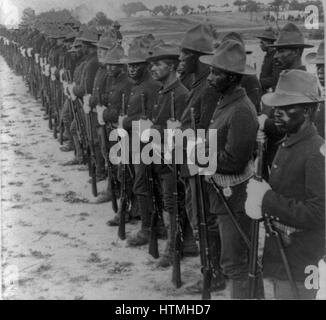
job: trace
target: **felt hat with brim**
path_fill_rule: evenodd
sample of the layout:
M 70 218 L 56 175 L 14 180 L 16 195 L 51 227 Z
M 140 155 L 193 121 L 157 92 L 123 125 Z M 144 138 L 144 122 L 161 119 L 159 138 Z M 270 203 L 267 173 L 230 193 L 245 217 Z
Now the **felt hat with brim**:
M 97 44 L 97 47 L 103 48 L 108 50 L 114 47 L 116 42 L 110 35 L 102 35 L 102 36 Z
M 124 50 L 120 44 L 116 44 L 107 54 L 104 59 L 104 63 L 106 64 L 113 65 L 118 65 L 125 64 L 124 60 L 125 62 L 126 57 L 124 53 Z
M 206 55 L 199 58 L 202 63 L 206 64 L 215 68 L 220 69 L 224 71 L 244 75 L 252 75 L 256 74 L 256 70 L 247 65 L 246 64 L 246 54 L 243 45 L 239 41 L 231 40 L 227 40 L 220 45 L 217 49 L 214 55 Z
M 311 48 L 314 46 L 305 43 L 303 34 L 295 24 L 290 22 L 286 24 L 280 32 L 280 33 L 279 37 L 275 43 L 271 45 L 269 45 L 269 47 L 278 48 L 284 47 L 285 48 Z
M 277 40 L 273 28 L 269 27 L 265 29 L 261 35 L 256 36 L 256 38 L 264 40 L 275 41 Z
M 291 105 L 313 103 L 317 103 L 323 100 L 319 94 L 318 83 L 318 79 L 316 75 L 300 70 L 294 70 L 286 70 L 281 73 L 279 79 L 275 92 L 266 94 L 262 97 L 262 101 L 266 106 L 275 107 L 289 106 Z
M 86 29 L 81 34 L 77 39 L 78 40 L 87 43 L 93 44 L 95 45 L 98 41 L 98 34 L 94 30 Z
M 176 61 L 179 57 L 179 52 L 180 52 L 178 47 L 171 44 L 161 44 L 161 45 L 154 47 L 150 55 L 147 59 L 147 61 L 156 61 L 164 59 L 176 59 Z
M 324 45 L 325 47 L 324 41 L 322 41 L 319 46 L 316 54 L 315 52 L 314 52 L 307 54 L 306 59 L 306 61 L 310 64 L 325 64 L 325 54 Z
M 226 42 L 224 41 L 232 40 L 239 41 L 243 46 L 245 49 L 245 44 L 243 39 L 240 33 L 234 32 L 229 32 L 222 38 L 221 43 Z M 246 50 L 246 54 L 252 54 L 252 51 Z
M 145 49 L 137 45 L 129 47 L 128 55 L 127 57 L 122 59 L 122 63 L 127 64 L 132 64 L 143 63 L 147 62 L 146 59 L 148 56 L 148 51 Z
M 204 54 L 213 54 L 213 39 L 211 31 L 208 26 L 207 26 L 203 24 L 199 24 L 187 31 L 180 45 L 181 50 L 182 49 L 186 49 L 190 50 Z

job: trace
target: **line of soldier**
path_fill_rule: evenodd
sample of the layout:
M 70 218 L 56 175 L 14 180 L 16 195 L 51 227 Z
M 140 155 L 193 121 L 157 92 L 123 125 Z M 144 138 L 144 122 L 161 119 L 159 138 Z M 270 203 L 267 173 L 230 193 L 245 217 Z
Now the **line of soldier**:
M 111 202 L 116 216 L 107 223 L 111 226 L 119 226 L 119 237 L 125 238 L 125 222 L 141 218 L 140 230 L 127 239 L 130 246 L 150 245 L 150 253 L 157 259 L 157 239 L 166 239 L 166 247 L 158 263 L 158 267 L 165 268 L 172 266 L 174 283 L 181 286 L 180 259 L 187 256 L 201 256 L 204 278 L 187 287 L 187 291 L 209 299 L 211 291 L 220 291 L 226 289 L 226 280 L 231 280 L 231 299 L 264 298 L 262 273 L 273 281 L 276 298 L 314 298 L 315 291 L 304 288 L 305 266 L 316 265 L 325 251 L 324 120 L 323 89 L 324 85 L 324 42 L 320 44 L 318 51 L 307 56 L 308 63 L 316 64 L 318 77 L 307 72 L 302 62 L 303 50 L 311 46 L 305 43 L 303 35 L 295 24 L 287 23 L 277 37 L 272 29 L 268 27 L 259 37 L 262 51 L 266 52 L 259 80 L 255 70 L 246 64 L 248 51 L 240 33 L 230 32 L 214 45 L 211 30 L 205 25 L 197 25 L 188 31 L 178 46 L 157 40 L 151 35 L 134 38 L 126 55 L 119 39 L 111 32 L 100 35 L 94 30 L 86 29 L 79 31 L 72 26 L 50 27 L 44 26 L 43 30 L 1 30 L 0 51 L 11 68 L 23 76 L 35 98 L 40 98 L 51 128 L 55 131 L 59 129 L 67 144 L 60 149 L 65 152 L 74 151 L 74 159 L 64 165 L 78 165 L 88 163 L 94 197 L 97 196 L 97 182 L 108 178 L 108 188 L 97 198 L 96 203 Z M 152 128 L 162 133 L 167 129 L 205 129 L 207 133 L 205 141 L 196 141 L 208 146 L 212 129 L 217 138 L 214 155 L 218 170 L 204 177 L 198 172 L 206 170 L 199 165 L 148 165 L 144 163 L 114 166 L 109 156 L 112 144 L 108 139 L 111 129 L 121 127 L 131 134 L 132 122 L 137 122 L 141 131 Z M 251 229 L 264 219 L 267 233 L 263 261 L 257 260 L 257 231 L 254 237 Z M 282 246 L 276 246 L 272 238 L 276 234 Z M 265 147 L 257 153 L 257 144 Z M 175 145 L 175 148 L 188 149 L 183 145 Z M 286 253 L 287 259 L 283 259 L 282 252 Z M 131 149 L 130 158 L 135 155 Z M 153 240 L 156 248 L 153 252 Z

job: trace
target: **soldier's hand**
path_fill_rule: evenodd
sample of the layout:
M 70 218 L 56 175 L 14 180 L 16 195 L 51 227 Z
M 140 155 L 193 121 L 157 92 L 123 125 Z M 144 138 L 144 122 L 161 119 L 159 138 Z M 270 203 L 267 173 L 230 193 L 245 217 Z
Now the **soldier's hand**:
M 105 120 L 104 122 L 103 115 L 105 109 L 107 109 L 103 106 L 97 105 L 96 108 L 97 114 L 97 118 L 100 125 L 105 125 Z
M 267 191 L 271 189 L 270 185 L 266 182 L 264 181 L 260 182 L 254 179 L 251 179 L 248 184 L 247 187 L 247 199 L 245 205 L 246 214 L 252 219 L 257 220 L 261 219 L 262 217 L 262 202 L 265 195 Z
M 176 121 L 168 120 L 167 123 L 167 129 L 175 130 L 176 129 L 181 127 L 181 123 L 177 120 Z
M 259 129 L 259 130 L 264 131 L 265 127 L 265 123 L 268 118 L 267 115 L 263 114 L 259 116 L 258 115 Z

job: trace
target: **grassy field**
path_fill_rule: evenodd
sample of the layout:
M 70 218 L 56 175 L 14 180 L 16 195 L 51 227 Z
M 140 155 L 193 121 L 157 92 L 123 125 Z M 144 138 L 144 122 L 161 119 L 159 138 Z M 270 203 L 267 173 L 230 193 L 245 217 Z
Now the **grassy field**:
M 222 34 L 231 31 L 240 30 L 246 40 L 251 40 L 262 30 L 267 26 L 265 21 L 262 18 L 263 14 L 260 14 L 251 21 L 249 13 L 236 12 L 234 13 L 217 13 L 210 15 L 194 15 L 184 16 L 162 17 L 142 17 L 123 19 L 120 21 L 122 25 L 121 32 L 127 37 L 132 37 L 136 35 L 151 33 L 155 35 L 158 38 L 165 40 L 180 40 L 185 32 L 186 31 L 198 23 L 203 23 L 212 24 L 216 29 L 218 33 Z M 279 26 L 282 27 L 285 22 L 279 20 Z

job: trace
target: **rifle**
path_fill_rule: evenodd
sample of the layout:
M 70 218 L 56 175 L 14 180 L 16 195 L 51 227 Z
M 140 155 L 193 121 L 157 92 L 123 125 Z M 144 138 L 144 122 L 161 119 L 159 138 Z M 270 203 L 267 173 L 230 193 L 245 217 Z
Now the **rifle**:
M 118 235 L 121 240 L 126 240 L 125 223 L 125 213 L 128 206 L 127 184 L 127 178 L 126 173 L 127 175 L 126 169 L 127 165 L 123 162 L 121 164 L 121 187 L 120 204 L 118 212 L 119 220 Z M 125 116 L 126 115 L 125 102 L 125 94 L 123 93 L 122 97 L 122 101 L 121 116 Z
M 147 177 L 149 181 L 149 185 L 150 193 L 152 197 L 152 201 L 153 211 L 151 217 L 150 242 L 149 240 L 149 253 L 153 258 L 158 259 L 159 257 L 158 243 L 157 226 L 159 219 L 162 215 L 163 208 L 161 204 L 162 204 L 162 200 L 160 197 L 157 179 L 155 179 L 154 167 L 151 165 L 146 168 L 147 172 Z
M 199 239 L 203 279 L 203 283 L 202 300 L 211 300 L 211 281 L 213 274 L 213 269 L 210 256 L 207 223 L 206 214 L 206 210 L 202 178 L 200 175 L 196 175 L 196 196 L 198 200 L 197 202 Z M 191 108 L 192 127 L 195 132 L 196 137 L 196 126 L 194 112 L 194 108 Z
M 174 185 L 173 190 L 174 203 L 173 210 L 173 218 L 171 222 L 170 222 L 172 227 L 171 230 L 173 242 L 173 249 L 174 247 L 173 256 L 172 281 L 175 284 L 176 288 L 180 288 L 182 284 L 181 275 L 181 267 L 180 263 L 181 257 L 181 246 L 183 241 L 183 237 L 182 233 L 180 211 L 179 203 L 178 180 L 178 167 L 176 163 L 176 159 L 174 159 L 173 164 Z M 172 92 L 171 99 L 172 97 L 171 110 L 171 120 L 176 122 L 175 111 L 175 101 L 174 92 Z
M 260 279 L 262 279 L 262 270 L 259 270 L 257 265 L 258 259 L 259 240 L 259 236 L 260 220 L 252 220 L 251 224 L 251 228 L 249 256 L 249 299 L 264 299 L 264 292 L 259 292 L 258 281 Z M 263 157 L 264 147 L 263 142 L 258 142 L 258 148 L 257 165 L 255 177 L 256 181 L 262 181 L 263 163 Z
M 106 153 L 106 157 L 108 169 L 108 182 L 111 188 L 112 198 L 112 208 L 115 213 L 117 213 L 118 209 L 116 193 L 118 183 L 115 176 L 113 172 L 113 166 L 110 160 L 109 153 L 109 148 L 107 144 L 108 139 L 109 135 L 107 126 L 105 124 L 103 127 L 104 137 L 104 141 Z
M 97 190 L 96 171 L 96 160 L 95 149 L 93 133 L 93 128 L 91 118 L 91 113 L 87 113 L 89 114 L 85 114 L 86 122 L 86 131 L 88 131 L 88 153 L 90 157 L 89 156 L 90 171 L 92 182 L 92 193 L 94 197 L 98 196 Z

